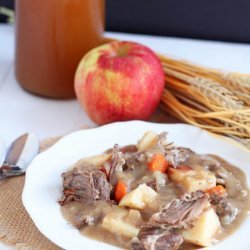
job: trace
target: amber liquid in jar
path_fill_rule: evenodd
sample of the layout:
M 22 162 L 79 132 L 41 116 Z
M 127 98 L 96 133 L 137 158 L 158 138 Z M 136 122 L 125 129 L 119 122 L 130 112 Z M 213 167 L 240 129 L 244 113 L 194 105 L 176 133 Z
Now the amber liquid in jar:
M 79 62 L 86 52 L 104 42 L 103 36 L 104 28 L 104 0 L 16 0 L 16 47 L 15 70 L 16 77 L 21 86 L 25 89 L 35 94 L 53 98 L 71 98 L 75 96 L 74 89 L 74 75 Z

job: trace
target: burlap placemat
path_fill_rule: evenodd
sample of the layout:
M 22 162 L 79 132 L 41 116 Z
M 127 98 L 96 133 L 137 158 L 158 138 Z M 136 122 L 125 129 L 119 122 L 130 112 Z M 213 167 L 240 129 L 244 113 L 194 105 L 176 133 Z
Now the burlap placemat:
M 18 249 L 34 249 L 53 250 L 57 250 L 61 248 L 59 248 L 40 233 L 29 216 L 24 207 L 22 203 L 22 192 L 24 185 L 25 180 L 25 176 L 20 176 L 7 179 L 0 181 L 0 239 L 4 244 L 9 244 Z M 40 147 L 40 151 L 43 151 L 55 143 L 59 138 L 52 138 L 42 142 Z

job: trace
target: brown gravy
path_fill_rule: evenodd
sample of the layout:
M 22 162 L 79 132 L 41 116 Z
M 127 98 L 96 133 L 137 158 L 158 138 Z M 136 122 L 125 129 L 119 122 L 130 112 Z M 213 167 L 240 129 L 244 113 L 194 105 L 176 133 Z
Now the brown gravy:
M 96 224 L 98 225 L 88 226 L 84 227 L 80 229 L 80 233 L 83 235 L 93 239 L 111 244 L 115 246 L 125 248 L 129 248 L 130 243 L 130 239 L 128 238 L 113 234 L 103 228 L 102 229 L 101 223 Z M 104 214 L 110 212 L 110 207 L 104 202 L 100 201 L 91 206 L 88 204 L 81 203 L 79 202 L 71 202 L 61 207 L 62 215 L 63 213 L 64 218 L 72 224 L 74 224 L 76 215 L 77 215 L 82 211 L 91 209 L 92 211 L 96 209 L 96 213 L 98 209 L 102 209 L 102 210 Z
M 238 208 L 238 213 L 233 223 L 223 227 L 215 236 L 214 243 L 221 240 L 230 235 L 237 229 L 248 215 L 250 208 L 250 193 L 247 184 L 246 176 L 243 171 L 227 162 L 218 156 L 212 155 L 202 155 L 194 154 L 186 163 L 194 168 L 200 168 L 200 166 L 207 169 L 210 164 L 218 164 L 222 166 L 231 173 L 236 178 L 235 182 L 230 183 L 231 179 L 229 175 L 227 184 L 231 185 L 228 191 L 227 199 L 233 206 Z M 115 235 L 102 228 L 101 221 L 96 226 L 87 226 L 80 229 L 80 233 L 83 235 L 93 239 L 111 244 L 121 248 L 130 249 L 130 239 L 122 236 Z M 107 202 L 99 201 L 91 205 L 78 202 L 71 202 L 61 207 L 61 211 L 65 219 L 74 225 L 75 223 L 75 218 L 81 211 L 90 210 L 95 213 L 95 211 L 102 210 L 104 215 L 110 211 L 111 207 L 107 205 Z M 159 200 L 157 209 L 175 199 L 183 191 L 169 180 L 164 187 L 159 192 Z M 202 248 L 188 243 L 182 245 L 180 249 L 184 250 L 197 249 Z M 142 211 L 142 218 L 147 219 L 152 213 L 156 212 L 153 210 Z M 114 205 L 112 209 L 118 206 Z

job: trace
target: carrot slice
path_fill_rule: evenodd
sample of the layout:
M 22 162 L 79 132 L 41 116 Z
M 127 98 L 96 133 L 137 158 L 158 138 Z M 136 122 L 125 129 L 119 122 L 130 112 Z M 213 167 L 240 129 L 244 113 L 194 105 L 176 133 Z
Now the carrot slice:
M 163 155 L 159 154 L 153 156 L 150 162 L 148 162 L 148 169 L 151 171 L 159 171 L 163 173 L 165 173 L 166 172 L 168 167 L 168 163 Z
M 223 196 L 226 192 L 226 190 L 222 185 L 218 185 L 214 187 L 207 190 L 206 189 L 206 193 L 210 194 L 214 194 L 219 196 Z
M 127 193 L 127 186 L 123 181 L 119 180 L 116 185 L 115 190 L 115 194 L 114 192 L 115 198 L 115 199 L 118 203 Z

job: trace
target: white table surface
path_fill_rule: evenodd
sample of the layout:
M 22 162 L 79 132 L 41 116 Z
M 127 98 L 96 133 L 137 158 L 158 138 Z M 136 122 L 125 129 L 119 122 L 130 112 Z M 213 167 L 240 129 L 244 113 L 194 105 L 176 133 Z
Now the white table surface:
M 38 135 L 40 139 L 46 138 L 52 136 L 59 136 L 81 128 L 85 125 L 93 126 L 94 124 L 80 107 L 76 100 L 61 101 L 55 100 L 50 100 L 32 95 L 24 91 L 17 83 L 14 76 L 14 27 L 10 25 L 0 25 L 0 118 L 0 137 L 3 137 L 8 144 L 19 135 L 28 131 L 32 131 Z M 246 73 L 250 73 L 250 45 L 246 44 L 227 43 L 175 38 L 125 34 L 107 32 L 106 36 L 124 40 L 129 40 L 138 42 L 148 46 L 158 52 L 181 59 L 185 59 L 206 66 Z M 9 248 L 0 243 L 0 250 Z

